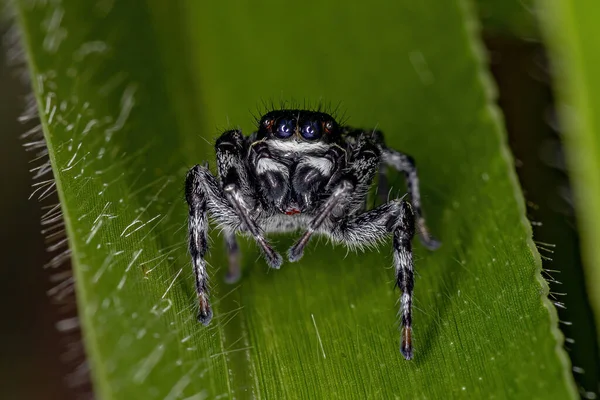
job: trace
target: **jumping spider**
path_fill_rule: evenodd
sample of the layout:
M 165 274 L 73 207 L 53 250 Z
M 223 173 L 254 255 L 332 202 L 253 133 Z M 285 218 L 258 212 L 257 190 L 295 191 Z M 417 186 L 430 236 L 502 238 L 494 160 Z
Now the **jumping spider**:
M 407 360 L 412 358 L 411 332 L 412 328 L 413 263 L 411 241 L 415 231 L 415 219 L 422 243 L 430 250 L 440 245 L 428 232 L 421 211 L 418 177 L 413 159 L 407 155 L 386 147 L 381 132 L 340 126 L 333 117 L 324 112 L 283 109 L 269 112 L 260 118 L 258 130 L 248 137 L 238 130 L 228 130 L 216 142 L 218 178 L 212 175 L 207 166 L 196 165 L 187 173 L 185 190 L 189 211 L 189 247 L 196 279 L 196 288 L 199 301 L 198 321 L 207 326 L 213 315 L 208 299 L 206 262 L 204 258 L 208 247 L 208 213 L 223 231 L 229 255 L 228 281 L 233 282 L 240 278 L 239 254 L 236 233 L 254 237 L 271 268 L 280 269 L 282 258 L 265 239 L 265 233 L 304 230 L 304 234 L 288 251 L 289 262 L 298 261 L 311 237 L 315 233 L 328 236 L 332 241 L 354 248 L 375 244 L 393 233 L 393 254 L 397 285 L 402 291 L 400 312 L 402 329 L 400 351 Z M 385 184 L 384 173 L 388 165 L 405 173 L 411 203 L 397 199 L 365 212 L 367 194 L 376 173 L 380 172 L 380 187 Z

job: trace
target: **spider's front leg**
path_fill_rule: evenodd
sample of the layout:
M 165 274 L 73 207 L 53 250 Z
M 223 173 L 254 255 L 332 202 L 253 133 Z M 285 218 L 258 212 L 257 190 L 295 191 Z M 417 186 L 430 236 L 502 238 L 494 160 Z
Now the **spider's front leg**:
M 288 257 L 291 262 L 298 261 L 302 256 L 305 247 L 314 233 L 321 228 L 325 221 L 348 211 L 354 211 L 361 208 L 380 161 L 380 155 L 378 147 L 366 136 L 361 136 L 357 141 L 348 166 L 343 171 L 339 179 L 330 181 L 324 190 L 331 190 L 331 194 L 319 208 L 315 216 L 310 222 L 307 230 L 303 235 L 288 251 Z
M 270 245 L 252 217 L 252 211 L 256 205 L 256 199 L 247 168 L 244 162 L 244 156 L 246 152 L 244 138 L 241 132 L 237 130 L 226 131 L 216 142 L 217 165 L 222 187 L 226 197 L 243 223 L 243 227 L 247 230 L 259 245 L 270 267 L 277 269 L 282 265 L 282 258 Z M 230 269 L 228 280 L 235 281 L 239 276 L 239 257 L 238 248 L 234 232 L 225 239 L 229 253 Z
M 209 324 L 213 316 L 208 297 L 208 277 L 206 266 L 205 256 L 208 250 L 208 213 L 212 216 L 219 226 L 224 227 L 230 257 L 235 258 L 229 262 L 237 263 L 238 251 L 234 233 L 244 222 L 236 209 L 227 198 L 220 184 L 207 167 L 196 165 L 188 173 L 186 177 L 185 190 L 186 198 L 189 208 L 188 230 L 189 240 L 189 247 L 196 283 L 196 288 L 199 304 L 198 321 L 205 325 Z M 229 275 L 227 279 L 233 279 Z
M 355 249 L 370 245 L 375 245 L 388 235 L 393 233 L 393 256 L 396 275 L 396 284 L 402 290 L 400 312 L 402 329 L 400 350 L 403 356 L 408 360 L 413 358 L 412 344 L 412 305 L 414 281 L 412 246 L 411 242 L 414 235 L 415 227 L 414 215 L 410 204 L 403 200 L 394 200 L 377 208 L 347 220 L 341 220 L 334 226 L 332 231 L 327 233 L 333 240 Z

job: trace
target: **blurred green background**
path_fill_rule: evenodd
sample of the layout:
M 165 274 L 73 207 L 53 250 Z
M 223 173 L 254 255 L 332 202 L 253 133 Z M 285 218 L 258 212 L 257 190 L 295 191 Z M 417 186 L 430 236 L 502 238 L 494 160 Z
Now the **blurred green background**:
M 549 258 L 544 263 L 553 293 L 568 293 L 556 299 L 566 307 L 558 309 L 562 329 L 568 339 L 566 345 L 574 366 L 574 376 L 581 388 L 582 396 L 590 398 L 598 393 L 600 371 L 596 329 L 588 302 L 583 277 L 572 195 L 567 175 L 556 115 L 546 50 L 536 39 L 538 35 L 533 18 L 525 9 L 508 7 L 500 12 L 491 10 L 492 0 L 481 1 L 481 16 L 486 28 L 485 40 L 490 56 L 490 64 L 499 92 L 499 104 L 503 111 L 518 174 L 528 202 L 529 217 L 534 223 L 535 239 L 539 244 L 541 254 Z M 25 89 L 17 77 L 17 72 L 6 64 L 6 50 L 0 59 L 0 154 L 3 194 L 0 198 L 3 261 L 0 270 L 0 307 L 4 322 L 0 331 L 3 349 L 0 361 L 0 394 L 2 398 L 29 399 L 66 399 L 87 396 L 90 387 L 76 378 L 68 380 L 84 361 L 78 349 L 76 332 L 59 334 L 55 328 L 56 322 L 73 315 L 73 306 L 52 304 L 45 292 L 52 287 L 50 272 L 41 267 L 48 259 L 39 223 L 42 212 L 38 203 L 27 199 L 32 190 L 29 169 L 31 154 L 24 151 L 19 136 L 27 128 L 16 121 L 24 106 Z M 9 25 L 3 25 L 4 33 Z

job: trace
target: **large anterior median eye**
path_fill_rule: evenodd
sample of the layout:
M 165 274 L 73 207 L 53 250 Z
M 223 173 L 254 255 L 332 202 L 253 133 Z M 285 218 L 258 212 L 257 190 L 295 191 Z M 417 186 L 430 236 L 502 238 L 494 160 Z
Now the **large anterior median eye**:
M 315 121 L 308 121 L 302 126 L 301 130 L 301 134 L 304 139 L 311 140 L 315 140 L 320 138 L 321 136 L 321 125 L 319 122 Z
M 287 119 L 282 119 L 278 121 L 276 130 L 275 135 L 280 138 L 287 138 L 291 136 L 294 132 L 294 125 L 293 120 Z

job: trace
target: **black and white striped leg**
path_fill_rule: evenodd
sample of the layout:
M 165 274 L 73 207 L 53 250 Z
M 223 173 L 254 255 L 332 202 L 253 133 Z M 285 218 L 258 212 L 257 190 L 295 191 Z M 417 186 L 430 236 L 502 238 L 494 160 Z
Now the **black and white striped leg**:
M 375 209 L 364 213 L 346 221 L 341 220 L 329 234 L 330 238 L 351 248 L 358 248 L 377 244 L 391 233 L 393 234 L 393 255 L 397 286 L 401 289 L 402 293 L 400 300 L 401 338 L 400 352 L 408 360 L 413 358 L 412 344 L 412 303 L 414 280 L 412 249 L 411 241 L 414 235 L 414 215 L 409 203 L 402 200 L 394 200 Z
M 393 235 L 394 259 L 394 263 L 396 271 L 396 281 L 398 286 L 402 292 L 400 304 L 401 332 L 401 340 L 400 351 L 407 360 L 413 359 L 412 342 L 412 304 L 414 284 L 414 274 L 412 248 L 411 242 L 414 235 L 415 225 L 414 214 L 409 204 L 403 201 L 398 219 L 398 224 L 395 228 Z
M 246 229 L 252 236 L 259 245 L 268 264 L 271 268 L 278 269 L 280 268 L 283 261 L 281 255 L 274 250 L 264 237 L 261 231 L 250 215 L 250 211 L 243 201 L 241 192 L 237 186 L 233 184 L 230 184 L 224 187 L 225 195 L 242 221 Z
M 240 131 L 236 130 L 232 130 L 224 133 L 216 142 L 217 166 L 221 183 L 225 196 L 243 223 L 243 227 L 249 232 L 259 245 L 270 267 L 278 269 L 282 263 L 282 258 L 270 245 L 264 237 L 261 231 L 251 216 L 255 203 L 254 194 L 249 184 L 250 180 L 248 172 L 243 160 L 247 151 L 244 137 Z
M 231 232 L 225 232 L 225 244 L 227 252 L 228 258 L 229 268 L 227 274 L 225 278 L 225 282 L 231 284 L 236 283 L 241 278 L 240 257 L 240 252 L 235 233 Z
M 196 166 L 187 173 L 185 188 L 186 198 L 189 208 L 188 230 L 189 242 L 189 247 L 196 283 L 196 289 L 199 305 L 198 321 L 205 325 L 209 324 L 213 315 L 208 299 L 208 279 L 206 267 L 205 255 L 208 249 L 208 243 L 207 198 L 206 193 L 203 189 L 201 183 L 200 166 Z
M 351 182 L 344 180 L 337 185 L 332 194 L 321 207 L 318 213 L 309 224 L 307 231 L 303 235 L 288 251 L 288 259 L 292 262 L 298 261 L 302 256 L 305 247 L 316 230 L 320 228 L 326 218 L 330 217 L 332 211 L 336 206 L 345 204 L 350 199 L 354 186 Z
M 407 188 L 411 198 L 411 203 L 413 207 L 416 219 L 417 230 L 419 234 L 420 239 L 424 246 L 430 250 L 435 250 L 442 244 L 430 234 L 421 211 L 421 199 L 419 185 L 419 180 L 414 159 L 410 156 L 392 149 L 387 148 L 382 145 L 382 158 L 383 162 L 399 171 L 404 173 L 407 183 Z
M 231 232 L 239 231 L 246 222 L 240 215 L 238 208 L 227 199 L 219 183 L 207 167 L 196 165 L 188 172 L 186 177 L 185 194 L 189 209 L 188 231 L 189 237 L 189 249 L 196 281 L 196 287 L 199 304 L 198 320 L 205 325 L 209 324 L 213 315 L 208 298 L 208 278 L 205 257 L 208 250 L 208 212 L 215 219 L 218 225 L 229 227 Z M 261 244 L 270 248 L 262 236 L 262 234 L 254 237 Z M 229 245 L 237 247 L 235 241 L 229 241 Z

